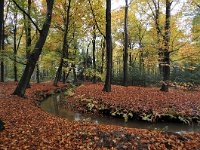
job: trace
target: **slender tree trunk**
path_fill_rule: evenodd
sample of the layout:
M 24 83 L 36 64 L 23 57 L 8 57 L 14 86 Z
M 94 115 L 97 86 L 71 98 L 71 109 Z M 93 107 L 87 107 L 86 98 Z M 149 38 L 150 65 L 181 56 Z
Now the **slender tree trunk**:
M 170 27 L 171 11 L 171 4 L 170 0 L 166 0 L 166 14 L 165 29 L 165 33 L 164 42 L 165 46 L 164 50 L 163 67 L 163 83 L 160 90 L 162 91 L 166 91 L 167 93 L 168 89 L 168 83 L 170 79 L 170 55 L 169 51 L 170 43 Z
M 63 42 L 62 54 L 60 64 L 56 74 L 56 76 L 54 80 L 54 84 L 52 85 L 57 86 L 59 79 L 60 81 L 63 66 L 66 67 L 68 66 L 68 63 L 63 61 L 64 57 L 66 59 L 68 59 L 68 41 L 67 39 L 69 27 L 70 16 L 71 0 L 68 0 L 68 4 L 69 2 L 67 10 L 66 18 L 64 18 L 64 23 L 65 29 L 64 33 Z
M 4 0 L 1 0 L 0 3 L 0 52 L 3 52 L 4 50 Z M 4 82 L 4 61 L 2 58 L 0 62 L 1 68 L 0 72 L 1 70 L 1 77 L 0 81 L 3 82 Z
M 93 64 L 94 74 L 93 79 L 93 83 L 96 83 L 96 59 L 95 55 L 96 51 L 96 39 L 95 26 L 93 28 L 93 33 L 94 31 L 93 36 L 93 41 L 92 39 L 93 47 Z
M 65 77 L 67 78 L 64 80 L 67 80 L 72 69 L 72 67 L 70 67 L 70 68 Z
M 66 82 L 66 72 L 64 70 L 63 72 L 62 81 L 64 85 Z
M 89 68 L 89 61 L 88 63 L 89 57 L 89 48 L 91 43 L 90 41 L 87 47 L 86 54 L 86 65 L 84 69 L 84 71 L 87 71 L 87 68 Z M 88 80 L 87 74 L 86 76 L 85 74 L 85 79 Z
M 24 25 L 26 37 L 26 57 L 28 61 L 28 59 L 30 54 L 31 48 L 31 22 L 28 17 L 24 14 L 23 15 L 24 21 Z M 32 0 L 28 0 L 28 9 L 27 13 L 30 17 L 31 14 L 31 10 Z
M 77 77 L 75 65 L 74 63 L 72 66 L 73 67 L 73 71 L 74 81 L 72 82 L 76 83 L 78 80 L 77 81 Z
M 55 77 L 53 85 L 56 86 L 57 86 L 58 83 L 61 78 L 62 69 L 63 63 L 63 59 L 61 58 L 59 66 L 56 73 L 56 77 Z
M 156 29 L 157 37 L 158 54 L 158 58 L 159 56 L 158 60 L 159 66 L 159 70 L 160 74 L 162 74 L 162 70 L 163 56 L 162 40 L 161 39 L 162 35 L 160 27 L 160 3 L 158 0 L 156 5 L 156 2 L 154 2 L 155 10 L 155 14 L 154 18 L 155 16 L 154 20 Z
M 14 92 L 14 95 L 23 96 L 24 96 L 26 89 L 27 86 L 30 81 L 32 73 L 33 73 L 35 67 L 43 48 L 45 42 L 48 35 L 48 32 L 50 27 L 52 15 L 52 11 L 54 2 L 54 0 L 46 0 L 47 4 L 47 9 L 46 18 L 41 31 L 40 32 L 39 39 L 38 39 L 32 52 L 31 52 L 26 65 L 25 69 L 21 78 Z
M 111 27 L 111 0 L 106 0 L 106 54 L 107 58 L 106 63 L 106 78 L 103 91 L 107 92 L 111 92 L 111 88 L 112 72 L 112 44 Z
M 142 50 L 143 46 L 141 40 L 139 44 L 140 49 L 139 62 L 139 66 L 140 76 L 142 76 L 144 71 L 144 66 L 143 61 L 144 63 L 144 57 L 143 59 L 144 55 L 143 57 L 144 53 L 143 55 L 143 48 Z
M 37 64 L 36 68 L 37 66 L 36 75 L 37 83 L 40 83 L 40 70 L 38 62 Z
M 13 64 L 14 68 L 14 81 L 18 81 L 17 76 L 17 65 L 16 60 L 17 62 L 16 58 L 17 60 L 17 15 L 18 17 L 17 12 L 15 12 L 14 15 L 14 23 L 15 21 L 14 28 L 14 60 Z
M 31 40 L 32 42 L 31 37 L 31 23 L 29 19 L 27 19 L 27 26 L 28 24 L 27 29 L 27 59 L 29 57 L 31 49 Z M 32 0 L 28 0 L 28 14 L 31 15 L 31 8 Z
M 87 78 L 85 74 L 84 76 L 86 69 L 87 71 L 88 65 L 88 52 L 90 45 L 90 41 L 87 46 L 86 53 L 84 58 L 85 58 L 84 62 L 83 75 L 83 81 L 87 80 Z
M 123 72 L 123 85 L 126 86 L 127 86 L 127 82 L 128 70 L 128 0 L 125 0 L 126 5 L 125 6 L 125 14 L 124 23 L 125 21 L 124 28 L 124 57 Z
M 103 38 L 102 43 L 102 55 L 101 62 L 102 60 L 101 70 L 101 74 L 103 74 L 104 70 L 104 57 L 105 53 L 104 55 L 105 49 L 105 40 Z

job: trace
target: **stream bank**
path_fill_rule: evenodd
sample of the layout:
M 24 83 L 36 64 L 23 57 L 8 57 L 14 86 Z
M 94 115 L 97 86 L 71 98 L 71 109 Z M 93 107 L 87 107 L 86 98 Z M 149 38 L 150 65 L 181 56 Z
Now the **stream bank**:
M 108 93 L 102 91 L 103 87 L 102 83 L 95 84 L 89 83 L 85 83 L 74 90 L 69 92 L 67 100 L 65 107 L 69 109 L 83 113 L 95 114 L 99 115 L 100 114 L 124 118 L 125 122 L 129 120 L 141 120 L 154 123 L 159 122 L 175 122 L 187 124 L 200 123 L 200 91 L 190 92 L 172 90 L 169 92 L 161 92 L 159 89 L 151 87 L 152 88 L 136 87 L 126 87 L 114 85 L 112 87 L 112 92 Z
M 163 122 L 152 123 L 144 121 L 132 120 L 134 119 L 127 121 L 129 122 L 125 122 L 123 118 L 118 118 L 111 116 L 94 115 L 85 113 L 81 113 L 72 111 L 70 109 L 66 109 L 63 105 L 64 102 L 67 102 L 67 99 L 62 92 L 61 94 L 56 94 L 49 97 L 43 101 L 41 103 L 40 107 L 45 111 L 60 117 L 65 118 L 71 121 L 82 121 L 91 122 L 97 124 L 111 125 L 115 125 L 123 127 L 133 128 L 144 129 L 152 130 L 165 131 L 180 133 L 195 132 L 200 132 L 200 126 L 194 123 L 194 124 L 189 125 L 181 123 Z

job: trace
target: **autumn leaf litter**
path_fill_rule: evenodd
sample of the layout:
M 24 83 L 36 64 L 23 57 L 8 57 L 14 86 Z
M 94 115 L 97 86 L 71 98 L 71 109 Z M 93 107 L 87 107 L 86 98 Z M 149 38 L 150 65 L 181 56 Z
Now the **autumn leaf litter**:
M 5 129 L 0 134 L 0 149 L 121 149 L 161 149 L 159 150 L 168 149 L 198 149 L 200 141 L 200 133 L 190 133 L 181 135 L 174 133 L 158 131 L 153 131 L 138 129 L 132 129 L 109 125 L 98 125 L 86 122 L 80 122 L 70 121 L 52 115 L 43 111 L 36 105 L 39 97 L 38 97 L 37 93 L 46 93 L 52 93 L 52 90 L 57 90 L 65 85 L 59 85 L 59 87 L 53 87 L 51 82 L 37 84 L 33 84 L 26 94 L 26 99 L 11 95 L 17 83 L 10 82 L 12 83 L 0 83 L 0 118 L 5 124 Z M 117 89 L 114 88 L 115 94 L 117 93 Z M 91 90 L 89 94 L 93 94 Z M 109 95 L 113 96 L 113 92 Z M 116 106 L 119 102 L 115 102 Z M 105 97 L 105 94 L 101 95 Z

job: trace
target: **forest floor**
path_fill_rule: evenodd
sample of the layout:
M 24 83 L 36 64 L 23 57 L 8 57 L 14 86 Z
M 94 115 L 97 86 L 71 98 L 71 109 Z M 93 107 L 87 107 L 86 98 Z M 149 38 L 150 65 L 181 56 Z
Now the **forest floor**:
M 65 85 L 59 85 L 59 87 L 53 87 L 51 82 L 36 84 L 32 84 L 30 89 L 27 89 L 26 98 L 22 98 L 12 95 L 13 91 L 17 84 L 13 82 L 9 82 L 7 83 L 0 83 L 0 118 L 5 124 L 5 129 L 0 132 L 0 149 L 72 149 L 117 149 L 121 150 L 126 149 L 154 149 L 158 150 L 171 149 L 200 149 L 200 133 L 195 133 L 179 134 L 170 132 L 141 129 L 133 129 L 110 125 L 98 125 L 86 122 L 69 121 L 66 119 L 60 118 L 43 111 L 38 107 L 37 103 L 41 96 L 45 97 L 53 93 L 52 90 L 57 90 L 63 87 Z M 96 86 L 92 85 L 87 85 L 88 90 L 88 94 L 92 94 L 93 91 L 91 87 L 99 88 L 103 85 Z M 113 86 L 113 92 L 108 95 L 116 96 L 118 87 Z M 76 89 L 81 91 L 82 86 Z M 129 96 L 136 95 L 138 98 L 139 93 L 135 94 Z M 114 104 L 119 103 L 117 100 Z M 122 96 L 120 100 L 124 100 Z M 124 91 L 125 95 L 126 91 Z
M 103 114 L 120 117 L 124 117 L 125 121 L 131 118 L 152 122 L 163 121 L 173 121 L 182 122 L 188 124 L 195 122 L 200 123 L 200 91 L 187 91 L 171 89 L 169 92 L 163 92 L 158 89 L 160 88 L 152 87 L 148 87 L 130 86 L 126 87 L 117 85 L 112 85 L 112 92 L 108 93 L 102 91 L 103 87 L 103 83 L 94 84 L 87 82 L 82 85 L 69 92 L 69 94 L 67 102 L 66 107 L 85 113 Z

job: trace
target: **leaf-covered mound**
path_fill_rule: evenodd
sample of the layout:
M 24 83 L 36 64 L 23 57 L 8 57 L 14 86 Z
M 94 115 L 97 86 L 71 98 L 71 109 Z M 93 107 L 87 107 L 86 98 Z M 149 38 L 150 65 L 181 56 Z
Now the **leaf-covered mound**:
M 181 121 L 185 123 L 198 122 L 200 121 L 200 91 L 189 92 L 183 91 L 170 90 L 170 92 L 161 92 L 158 88 L 150 87 L 138 87 L 134 86 L 126 87 L 115 85 L 112 86 L 112 92 L 108 93 L 102 91 L 103 87 L 103 83 L 95 84 L 89 83 L 85 83 L 85 84 L 75 89 L 75 95 L 69 99 L 67 105 L 77 110 L 85 112 L 105 113 L 106 112 L 114 116 L 116 115 L 124 117 L 126 121 L 130 118 L 140 119 L 153 122 L 158 121 L 165 120 L 172 120 Z
M 42 111 L 40 108 L 35 105 L 38 97 L 36 95 L 44 93 L 45 95 L 63 86 L 53 87 L 51 83 L 33 84 L 26 94 L 26 99 L 11 95 L 16 85 L 15 83 L 0 83 L 0 118 L 5 124 L 5 129 L 0 132 L 0 149 L 74 149 L 117 149 L 121 150 L 126 149 L 154 149 L 158 150 L 169 149 L 196 149 L 200 148 L 200 133 L 193 133 L 181 135 L 174 133 L 144 130 L 138 129 L 131 129 L 108 125 L 96 125 L 91 123 L 81 122 L 72 122 L 52 115 Z

